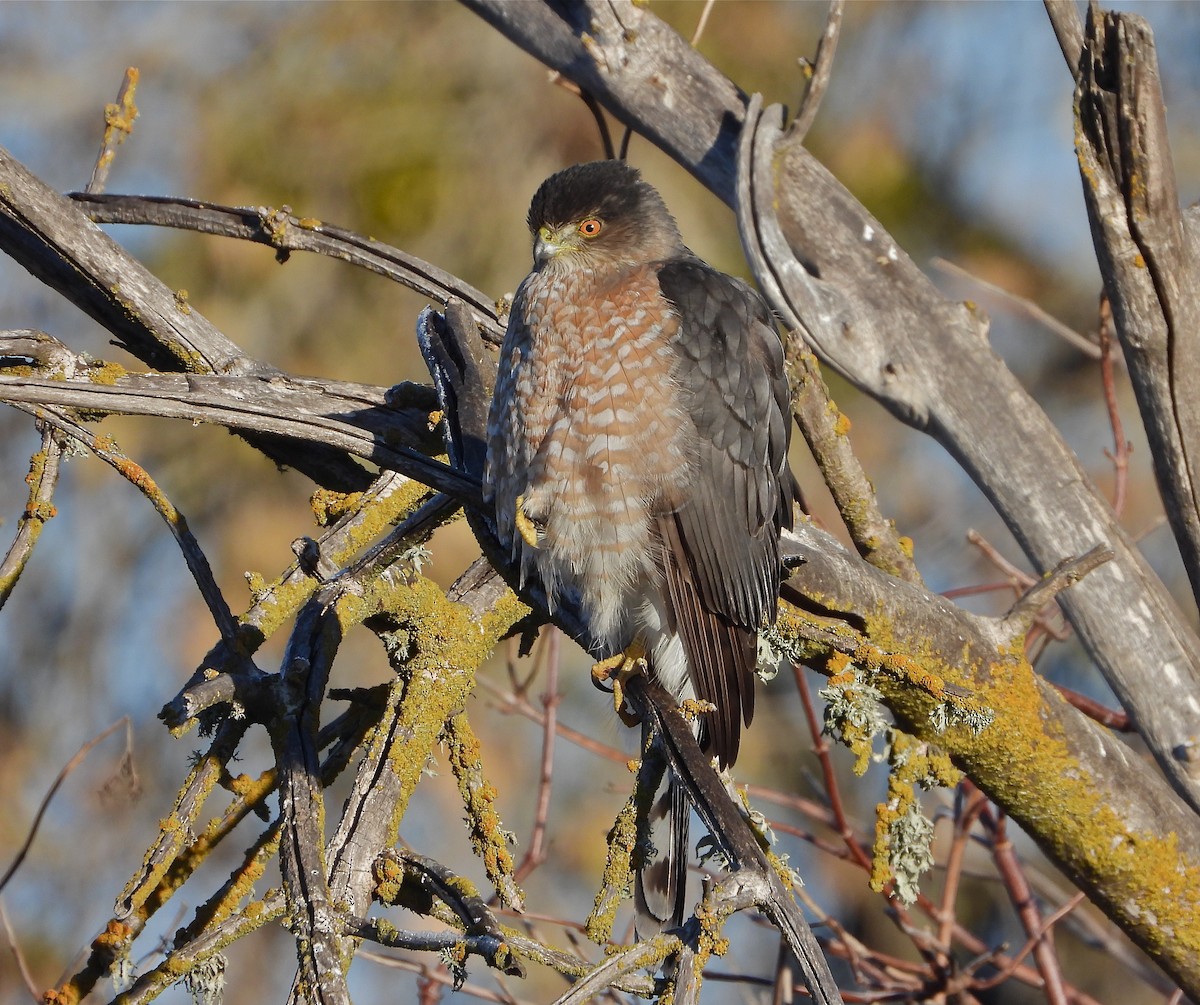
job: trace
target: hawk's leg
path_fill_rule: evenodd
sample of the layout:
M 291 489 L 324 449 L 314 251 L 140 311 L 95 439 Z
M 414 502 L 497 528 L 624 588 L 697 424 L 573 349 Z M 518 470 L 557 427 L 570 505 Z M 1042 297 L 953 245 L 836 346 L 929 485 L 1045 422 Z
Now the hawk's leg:
M 625 651 L 595 663 L 592 669 L 593 684 L 604 691 L 604 682 L 611 682 L 615 710 L 625 725 L 634 726 L 640 724 L 640 718 L 626 708 L 624 697 L 624 684 L 634 675 L 645 674 L 648 668 L 647 651 L 641 640 L 634 640 Z

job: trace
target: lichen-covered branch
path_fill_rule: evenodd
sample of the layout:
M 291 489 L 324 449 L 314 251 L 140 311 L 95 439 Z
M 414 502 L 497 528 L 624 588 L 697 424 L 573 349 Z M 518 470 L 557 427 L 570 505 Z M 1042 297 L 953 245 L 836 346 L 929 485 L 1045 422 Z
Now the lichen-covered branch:
M 816 665 L 841 669 L 849 658 L 879 690 L 905 730 L 940 748 L 1021 825 L 1071 878 L 1190 994 L 1200 989 L 1200 904 L 1175 892 L 1200 883 L 1200 821 L 1185 802 L 1163 785 L 1151 766 L 1113 734 L 1067 704 L 1054 687 L 1034 673 L 1002 625 L 968 613 L 914 585 L 901 583 L 868 567 L 810 525 L 800 525 L 785 552 L 803 560 L 803 574 L 785 583 L 778 635 L 792 657 Z M 971 709 L 986 709 L 995 719 L 981 728 Z M 1160 939 L 1164 923 L 1173 938 Z

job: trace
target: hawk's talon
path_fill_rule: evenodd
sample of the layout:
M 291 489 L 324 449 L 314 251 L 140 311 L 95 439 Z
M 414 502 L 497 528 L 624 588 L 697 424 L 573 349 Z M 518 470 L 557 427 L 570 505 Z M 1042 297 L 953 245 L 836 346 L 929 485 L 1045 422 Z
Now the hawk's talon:
M 526 544 L 532 548 L 538 548 L 540 544 L 538 527 L 524 511 L 524 495 L 517 497 L 515 510 L 514 523 L 517 531 Z
M 647 673 L 648 665 L 645 647 L 641 642 L 635 640 L 625 651 L 595 663 L 592 669 L 593 684 L 602 690 L 608 690 L 603 686 L 605 682 L 611 682 L 615 711 L 625 725 L 630 727 L 638 725 L 641 720 L 632 710 L 626 708 L 624 693 L 624 685 L 634 675 Z

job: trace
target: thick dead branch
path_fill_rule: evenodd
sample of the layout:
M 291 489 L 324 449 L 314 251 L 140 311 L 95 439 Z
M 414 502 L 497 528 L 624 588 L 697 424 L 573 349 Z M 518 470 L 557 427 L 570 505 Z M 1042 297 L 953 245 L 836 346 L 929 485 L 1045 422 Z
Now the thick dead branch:
M 265 379 L 281 375 L 278 369 L 248 356 L 179 295 L 171 290 L 88 219 L 81 208 L 46 185 L 0 147 L 0 250 L 109 330 L 123 348 L 157 370 L 254 376 Z M 299 446 L 269 435 L 250 438 L 252 443 L 273 460 L 304 472 L 320 484 L 345 490 L 365 489 L 371 475 L 341 450 L 320 445 Z
M 185 308 L 170 290 L 91 222 L 71 201 L 48 188 L 5 150 L 0 148 L 0 249 L 112 332 L 125 349 L 158 369 L 204 372 L 255 373 L 267 376 L 278 371 L 249 358 L 197 311 Z
M 575 3 L 510 3 L 505 0 L 461 0 L 467 6 L 513 42 L 587 91 L 620 121 L 645 136 L 684 166 L 726 203 L 732 205 L 735 191 L 736 146 L 746 100 L 744 94 L 674 31 L 650 11 L 626 0 L 614 3 L 591 0 Z
M 880 226 L 806 151 L 783 140 L 776 108 L 759 119 L 749 186 L 754 210 L 752 261 L 771 301 L 812 343 L 825 360 L 907 422 L 930 433 L 945 446 L 986 493 L 1033 561 L 1044 571 L 1099 545 L 1113 549 L 1115 559 L 1062 597 L 1062 605 L 1085 645 L 1138 725 L 1164 771 L 1195 806 L 1200 806 L 1200 784 L 1173 753 L 1192 731 L 1200 700 L 1200 641 L 1048 419 L 986 343 L 986 321 L 965 305 L 948 303 Z M 1164 666 L 1172 667 L 1173 702 L 1162 702 L 1158 684 Z M 844 223 L 831 229 L 830 214 Z
M 267 381 L 255 376 L 200 374 L 177 375 L 127 373 L 116 367 L 80 368 L 80 380 L 41 379 L 0 374 L 0 403 L 53 405 L 98 414 L 144 415 L 215 423 L 234 430 L 290 439 L 361 457 L 389 469 L 403 472 L 467 502 L 478 500 L 478 483 L 416 449 L 436 444 L 430 426 L 428 389 L 402 384 L 389 391 L 378 387 L 295 378 L 280 374 Z M 0 351 L 11 364 L 15 353 L 5 352 L 0 339 Z
M 321 704 L 329 673 L 343 633 L 332 597 L 327 602 L 314 598 L 300 614 L 285 653 L 277 690 L 281 713 L 272 734 L 280 780 L 280 808 L 283 829 L 279 849 L 280 870 L 299 961 L 297 980 L 304 1001 L 324 1005 L 350 1002 L 344 979 L 348 948 L 340 944 L 336 905 L 330 893 L 325 858 L 325 810 L 317 745 Z
M 1200 230 L 1181 210 L 1166 127 L 1165 105 L 1152 36 L 1145 20 L 1133 15 L 1102 13 L 1094 8 L 1088 11 L 1083 58 L 1070 66 L 1076 74 L 1076 148 L 1092 232 L 1115 322 L 1150 443 L 1157 482 L 1196 597 L 1200 600 L 1200 509 L 1197 499 L 1200 471 Z
M 1200 821 L 1188 805 L 1165 786 L 1149 764 L 1118 737 L 1066 703 L 1057 690 L 1014 654 L 1004 623 L 972 615 L 913 584 L 903 583 L 866 565 L 808 523 L 785 538 L 785 555 L 803 560 L 802 572 L 785 584 L 782 596 L 797 608 L 783 608 L 777 633 L 790 656 L 832 669 L 853 664 L 875 684 L 906 731 L 939 747 L 1027 832 L 1075 883 L 1193 996 L 1200 990 L 1200 958 L 1193 949 L 1200 934 L 1200 904 L 1169 892 L 1200 880 Z M 995 720 L 977 732 L 969 720 L 970 707 L 990 710 Z M 1161 940 L 1162 910 L 1171 915 L 1172 940 Z M 794 620 L 795 609 L 809 613 L 800 623 Z M 845 656 L 830 663 L 831 651 Z

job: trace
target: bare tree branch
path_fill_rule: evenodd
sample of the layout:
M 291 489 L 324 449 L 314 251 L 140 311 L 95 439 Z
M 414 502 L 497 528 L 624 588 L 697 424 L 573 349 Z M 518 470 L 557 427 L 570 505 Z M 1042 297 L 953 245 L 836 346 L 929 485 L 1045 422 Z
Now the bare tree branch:
M 86 218 L 78 206 L 49 188 L 4 150 L 0 148 L 0 249 L 115 335 L 119 345 L 150 366 L 160 370 L 252 376 L 267 379 L 279 375 L 279 370 L 249 357 L 198 312 Z M 253 442 L 268 456 L 308 474 L 320 483 L 346 489 L 363 489 L 371 478 L 361 467 L 336 449 L 309 445 L 301 450 L 268 436 Z
M 495 303 L 479 290 L 432 264 L 385 243 L 312 218 L 294 216 L 288 208 L 274 209 L 266 207 L 244 208 L 231 207 L 183 198 L 109 194 L 97 195 L 88 192 L 69 194 L 94 223 L 162 226 L 245 240 L 275 248 L 279 254 L 301 251 L 325 255 L 368 270 L 402 284 L 440 304 L 453 297 L 466 303 L 493 343 L 499 345 L 504 329 L 497 321 Z
M 1196 499 L 1200 473 L 1196 454 L 1200 446 L 1200 226 L 1181 212 L 1166 128 L 1165 106 L 1152 36 L 1144 18 L 1090 10 L 1087 17 L 1086 42 L 1076 87 L 1077 153 L 1093 236 L 1113 316 L 1151 446 L 1158 485 L 1196 597 L 1200 599 L 1200 506 Z
M 1063 596 L 1061 603 L 1083 642 L 1135 720 L 1165 773 L 1194 806 L 1200 806 L 1200 783 L 1176 757 L 1176 748 L 1191 732 L 1195 709 L 1200 709 L 1200 641 L 1048 419 L 985 343 L 986 322 L 964 305 L 948 303 L 860 205 L 801 148 L 782 141 L 775 110 L 758 121 L 753 185 L 756 233 L 761 244 L 756 270 L 774 303 L 833 366 L 907 422 L 932 434 L 950 451 L 986 493 L 1031 558 L 1044 570 L 1100 544 L 1113 549 L 1115 560 Z M 1162 703 L 1158 688 L 1149 686 L 1164 665 L 1172 666 L 1176 702 Z M 862 231 L 827 226 L 832 206 L 839 220 L 862 219 Z

